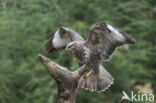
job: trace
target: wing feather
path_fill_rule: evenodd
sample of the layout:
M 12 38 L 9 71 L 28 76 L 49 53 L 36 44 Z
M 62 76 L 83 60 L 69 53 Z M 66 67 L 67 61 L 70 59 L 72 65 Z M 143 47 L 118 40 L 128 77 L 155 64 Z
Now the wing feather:
M 72 29 L 65 27 L 60 26 L 56 32 L 55 31 L 54 35 L 51 35 L 48 40 L 47 44 L 45 45 L 44 50 L 48 52 L 49 53 L 55 50 L 64 49 L 68 43 L 72 42 L 73 41 L 84 41 L 84 38 L 83 40 L 82 36 Z
M 122 31 L 118 28 L 112 26 L 104 23 L 100 24 L 98 24 L 94 26 L 91 28 L 89 36 L 87 42 L 88 45 L 96 47 L 96 48 L 99 53 L 98 52 L 100 59 L 101 59 L 105 61 L 109 60 L 109 59 L 116 49 L 117 48 L 120 46 L 124 45 L 125 44 L 131 44 L 135 43 L 135 39 L 126 33 Z

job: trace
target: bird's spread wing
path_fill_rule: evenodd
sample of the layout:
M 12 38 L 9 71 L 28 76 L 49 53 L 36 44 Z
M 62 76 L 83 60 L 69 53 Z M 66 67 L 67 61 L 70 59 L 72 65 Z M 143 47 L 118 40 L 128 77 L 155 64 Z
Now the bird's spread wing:
M 56 32 L 52 35 L 50 36 L 48 41 L 44 48 L 44 50 L 48 52 L 52 52 L 52 51 L 60 49 L 65 48 L 66 45 L 72 41 L 84 41 L 83 37 L 82 37 L 75 31 L 69 28 L 64 27 L 60 26 Z
M 102 24 L 98 24 L 92 27 L 90 31 L 89 38 L 88 36 L 87 44 L 91 46 L 96 47 L 97 50 L 99 54 L 100 59 L 104 60 L 106 60 L 104 61 L 109 60 L 110 56 L 112 55 L 116 48 L 124 44 L 135 43 L 135 39 L 129 35 L 118 28 L 104 23 L 100 23 Z

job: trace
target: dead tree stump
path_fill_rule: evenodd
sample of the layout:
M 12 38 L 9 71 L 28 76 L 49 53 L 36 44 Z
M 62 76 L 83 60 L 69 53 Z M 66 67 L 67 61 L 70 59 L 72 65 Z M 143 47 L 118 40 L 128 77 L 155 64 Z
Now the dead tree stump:
M 68 69 L 57 64 L 46 57 L 40 54 L 38 55 L 40 59 L 40 60 L 45 67 L 46 67 L 48 71 L 55 80 L 57 84 L 58 89 L 57 100 L 56 98 L 56 103 L 75 103 L 77 90 L 78 84 L 78 82 L 80 78 L 84 73 L 86 71 L 87 71 L 86 65 L 84 65 L 75 71 L 69 71 Z

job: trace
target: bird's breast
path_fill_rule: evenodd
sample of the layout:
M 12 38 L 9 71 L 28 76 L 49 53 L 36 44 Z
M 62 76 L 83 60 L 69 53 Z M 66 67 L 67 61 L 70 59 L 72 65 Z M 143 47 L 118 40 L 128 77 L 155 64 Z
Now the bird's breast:
M 80 63 L 86 63 L 87 61 L 87 53 L 82 49 L 78 49 L 78 48 L 75 50 L 73 50 L 72 54 L 77 58 Z

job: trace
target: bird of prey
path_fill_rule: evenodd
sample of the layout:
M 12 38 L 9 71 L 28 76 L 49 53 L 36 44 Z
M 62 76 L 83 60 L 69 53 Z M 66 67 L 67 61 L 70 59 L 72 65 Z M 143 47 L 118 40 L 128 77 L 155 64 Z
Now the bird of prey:
M 55 32 L 54 36 L 51 37 L 45 47 L 46 52 L 51 52 L 51 51 L 60 49 L 66 47 L 66 50 L 71 51 L 72 55 L 76 57 L 80 65 L 81 66 L 85 64 L 89 70 L 80 78 L 79 83 L 79 87 L 87 89 L 90 91 L 95 91 L 99 92 L 104 91 L 112 85 L 114 79 L 101 64 L 102 61 L 108 61 L 113 53 L 118 47 L 123 45 L 126 44 L 133 44 L 135 43 L 135 39 L 129 35 L 118 28 L 114 26 L 104 23 L 99 23 L 101 24 L 97 24 L 92 27 L 91 27 L 88 39 L 85 41 L 79 34 L 75 32 L 71 29 L 63 27 Z M 61 29 L 63 29 L 63 33 L 62 31 Z

